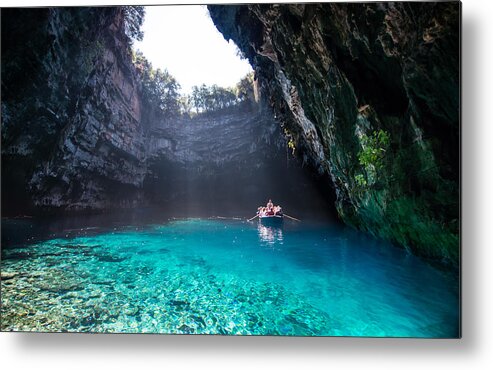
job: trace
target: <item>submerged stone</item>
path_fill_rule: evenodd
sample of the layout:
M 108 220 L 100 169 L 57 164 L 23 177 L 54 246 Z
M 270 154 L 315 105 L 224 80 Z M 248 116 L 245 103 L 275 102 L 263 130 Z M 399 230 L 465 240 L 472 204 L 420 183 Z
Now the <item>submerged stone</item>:
M 99 261 L 104 262 L 121 262 L 126 260 L 128 258 L 124 257 L 120 257 L 111 255 L 99 255 L 98 258 Z

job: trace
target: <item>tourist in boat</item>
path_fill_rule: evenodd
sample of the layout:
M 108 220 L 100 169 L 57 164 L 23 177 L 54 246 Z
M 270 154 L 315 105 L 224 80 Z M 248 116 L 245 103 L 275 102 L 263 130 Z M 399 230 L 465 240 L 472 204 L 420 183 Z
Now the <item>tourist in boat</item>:
M 258 212 L 257 212 L 259 216 L 263 216 L 265 212 L 265 210 L 264 212 L 265 207 L 261 206 L 259 207 L 258 208 Z
M 271 211 L 274 206 L 271 199 L 270 198 L 266 206 L 266 207 L 268 211 Z
M 257 210 L 257 214 L 260 216 L 264 215 L 263 214 L 263 207 L 261 206 L 259 206 Z

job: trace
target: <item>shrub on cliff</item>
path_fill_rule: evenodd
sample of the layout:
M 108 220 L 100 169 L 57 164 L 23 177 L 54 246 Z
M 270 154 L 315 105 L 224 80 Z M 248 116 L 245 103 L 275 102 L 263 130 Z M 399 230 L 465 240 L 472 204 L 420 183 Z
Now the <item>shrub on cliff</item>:
M 123 10 L 125 33 L 128 37 L 130 41 L 130 44 L 132 44 L 132 40 L 142 41 L 144 33 L 141 29 L 144 21 L 145 13 L 145 6 L 124 6 Z
M 157 108 L 164 117 L 175 117 L 180 115 L 180 96 L 179 92 L 180 86 L 176 79 L 166 70 L 157 69 L 153 69 L 152 65 L 139 50 L 133 54 L 133 62 L 141 78 L 143 93 L 143 97 L 147 106 L 151 108 Z
M 355 176 L 356 183 L 360 186 L 363 187 L 367 185 L 372 185 L 376 182 L 377 175 L 384 165 L 384 156 L 390 144 L 390 137 L 387 131 L 380 129 L 369 135 L 365 134 L 361 135 L 361 145 L 362 147 L 358 154 L 358 160 L 361 166 L 363 166 L 364 174 L 359 174 Z

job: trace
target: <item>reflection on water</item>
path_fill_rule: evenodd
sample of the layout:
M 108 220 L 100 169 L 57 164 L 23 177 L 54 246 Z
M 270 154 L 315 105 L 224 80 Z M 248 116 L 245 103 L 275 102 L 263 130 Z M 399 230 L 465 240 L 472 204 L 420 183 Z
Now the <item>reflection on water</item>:
M 260 241 L 270 246 L 275 246 L 276 244 L 283 245 L 283 231 L 282 226 L 266 226 L 259 222 L 258 225 L 258 233 Z

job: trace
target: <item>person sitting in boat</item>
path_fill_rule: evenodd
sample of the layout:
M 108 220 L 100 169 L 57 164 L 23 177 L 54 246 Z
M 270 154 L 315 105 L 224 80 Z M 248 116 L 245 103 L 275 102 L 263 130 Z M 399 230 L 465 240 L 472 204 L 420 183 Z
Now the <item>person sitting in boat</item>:
M 282 210 L 281 206 L 275 206 L 274 209 L 274 215 L 280 215 L 282 214 Z
M 264 208 L 263 206 L 259 206 L 257 212 L 258 215 L 261 216 L 266 212 L 264 212 Z
M 270 198 L 266 206 L 267 210 L 270 211 L 272 210 L 274 206 L 271 199 Z

